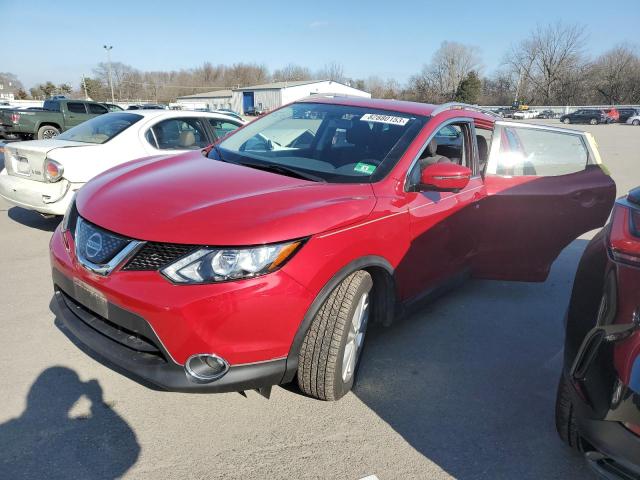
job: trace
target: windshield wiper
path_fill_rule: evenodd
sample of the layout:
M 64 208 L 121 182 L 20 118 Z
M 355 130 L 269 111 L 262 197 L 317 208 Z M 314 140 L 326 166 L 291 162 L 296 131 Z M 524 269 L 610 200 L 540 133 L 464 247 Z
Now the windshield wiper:
M 269 172 L 277 173 L 306 180 L 317 182 L 326 183 L 326 180 L 318 176 L 311 174 L 289 167 L 277 164 L 257 163 L 243 161 L 237 164 Z

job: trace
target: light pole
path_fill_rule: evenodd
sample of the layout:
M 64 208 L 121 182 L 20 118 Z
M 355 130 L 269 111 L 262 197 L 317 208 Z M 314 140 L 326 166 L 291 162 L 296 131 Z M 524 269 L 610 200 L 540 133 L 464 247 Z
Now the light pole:
M 105 45 L 103 47 L 106 51 L 107 52 L 108 64 L 109 82 L 111 91 L 112 103 L 115 103 L 114 92 L 112 77 L 112 66 L 111 62 L 110 51 L 112 50 L 113 46 L 109 46 Z

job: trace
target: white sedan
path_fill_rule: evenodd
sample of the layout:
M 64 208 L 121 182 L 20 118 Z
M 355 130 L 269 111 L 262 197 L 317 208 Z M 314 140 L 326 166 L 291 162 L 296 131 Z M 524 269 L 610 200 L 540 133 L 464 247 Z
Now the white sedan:
M 636 126 L 640 126 L 640 115 L 636 115 L 629 117 L 626 121 L 626 123 L 632 125 Z
M 0 196 L 12 204 L 48 215 L 63 215 L 76 191 L 92 178 L 112 167 L 141 157 L 179 153 L 203 148 L 244 124 L 242 120 L 218 113 L 153 110 L 137 110 L 130 112 L 116 112 L 105 114 L 87 121 L 52 139 L 10 143 L 5 146 L 4 168 L 0 173 Z

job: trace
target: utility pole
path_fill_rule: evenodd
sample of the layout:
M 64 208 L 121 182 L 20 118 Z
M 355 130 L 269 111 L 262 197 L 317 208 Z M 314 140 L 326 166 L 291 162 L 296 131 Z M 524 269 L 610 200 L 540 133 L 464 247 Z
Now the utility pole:
M 112 68 L 110 52 L 112 50 L 113 46 L 109 46 L 105 45 L 102 47 L 106 50 L 107 54 L 108 62 L 109 82 L 111 91 L 112 103 L 115 103 L 114 92 L 112 76 Z
M 90 100 L 90 98 L 88 94 L 85 77 L 83 73 L 82 77 L 82 81 L 84 89 L 85 94 L 85 98 L 86 100 Z

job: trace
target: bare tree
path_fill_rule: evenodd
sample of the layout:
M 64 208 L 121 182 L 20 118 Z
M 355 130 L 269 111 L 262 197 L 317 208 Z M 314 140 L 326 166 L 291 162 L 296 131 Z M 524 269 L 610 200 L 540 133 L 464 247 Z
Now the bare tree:
M 273 81 L 295 81 L 310 80 L 312 76 L 309 69 L 305 67 L 294 64 L 289 64 L 284 67 L 280 69 L 274 71 L 272 78 Z
M 468 76 L 470 72 L 479 70 L 480 66 L 479 52 L 476 47 L 454 42 L 445 41 L 434 54 L 431 63 L 424 66 L 421 72 L 411 78 L 409 90 L 413 92 L 413 98 L 419 101 L 441 102 L 454 99 L 462 81 Z
M 620 44 L 598 57 L 591 66 L 589 73 L 593 87 L 597 95 L 597 100 L 602 100 L 609 104 L 635 103 L 640 101 L 640 54 L 627 44 Z
M 324 65 L 317 73 L 317 77 L 320 79 L 329 80 L 344 83 L 346 79 L 343 65 L 337 62 L 333 61 Z
M 571 73 L 583 67 L 585 63 L 583 52 L 586 36 L 583 28 L 577 25 L 565 25 L 561 23 L 556 23 L 545 26 L 539 26 L 524 40 L 513 47 L 506 57 L 506 64 L 510 66 L 513 72 L 529 83 L 536 100 L 548 104 L 558 100 L 560 91 L 567 91 L 566 82 L 570 79 Z

